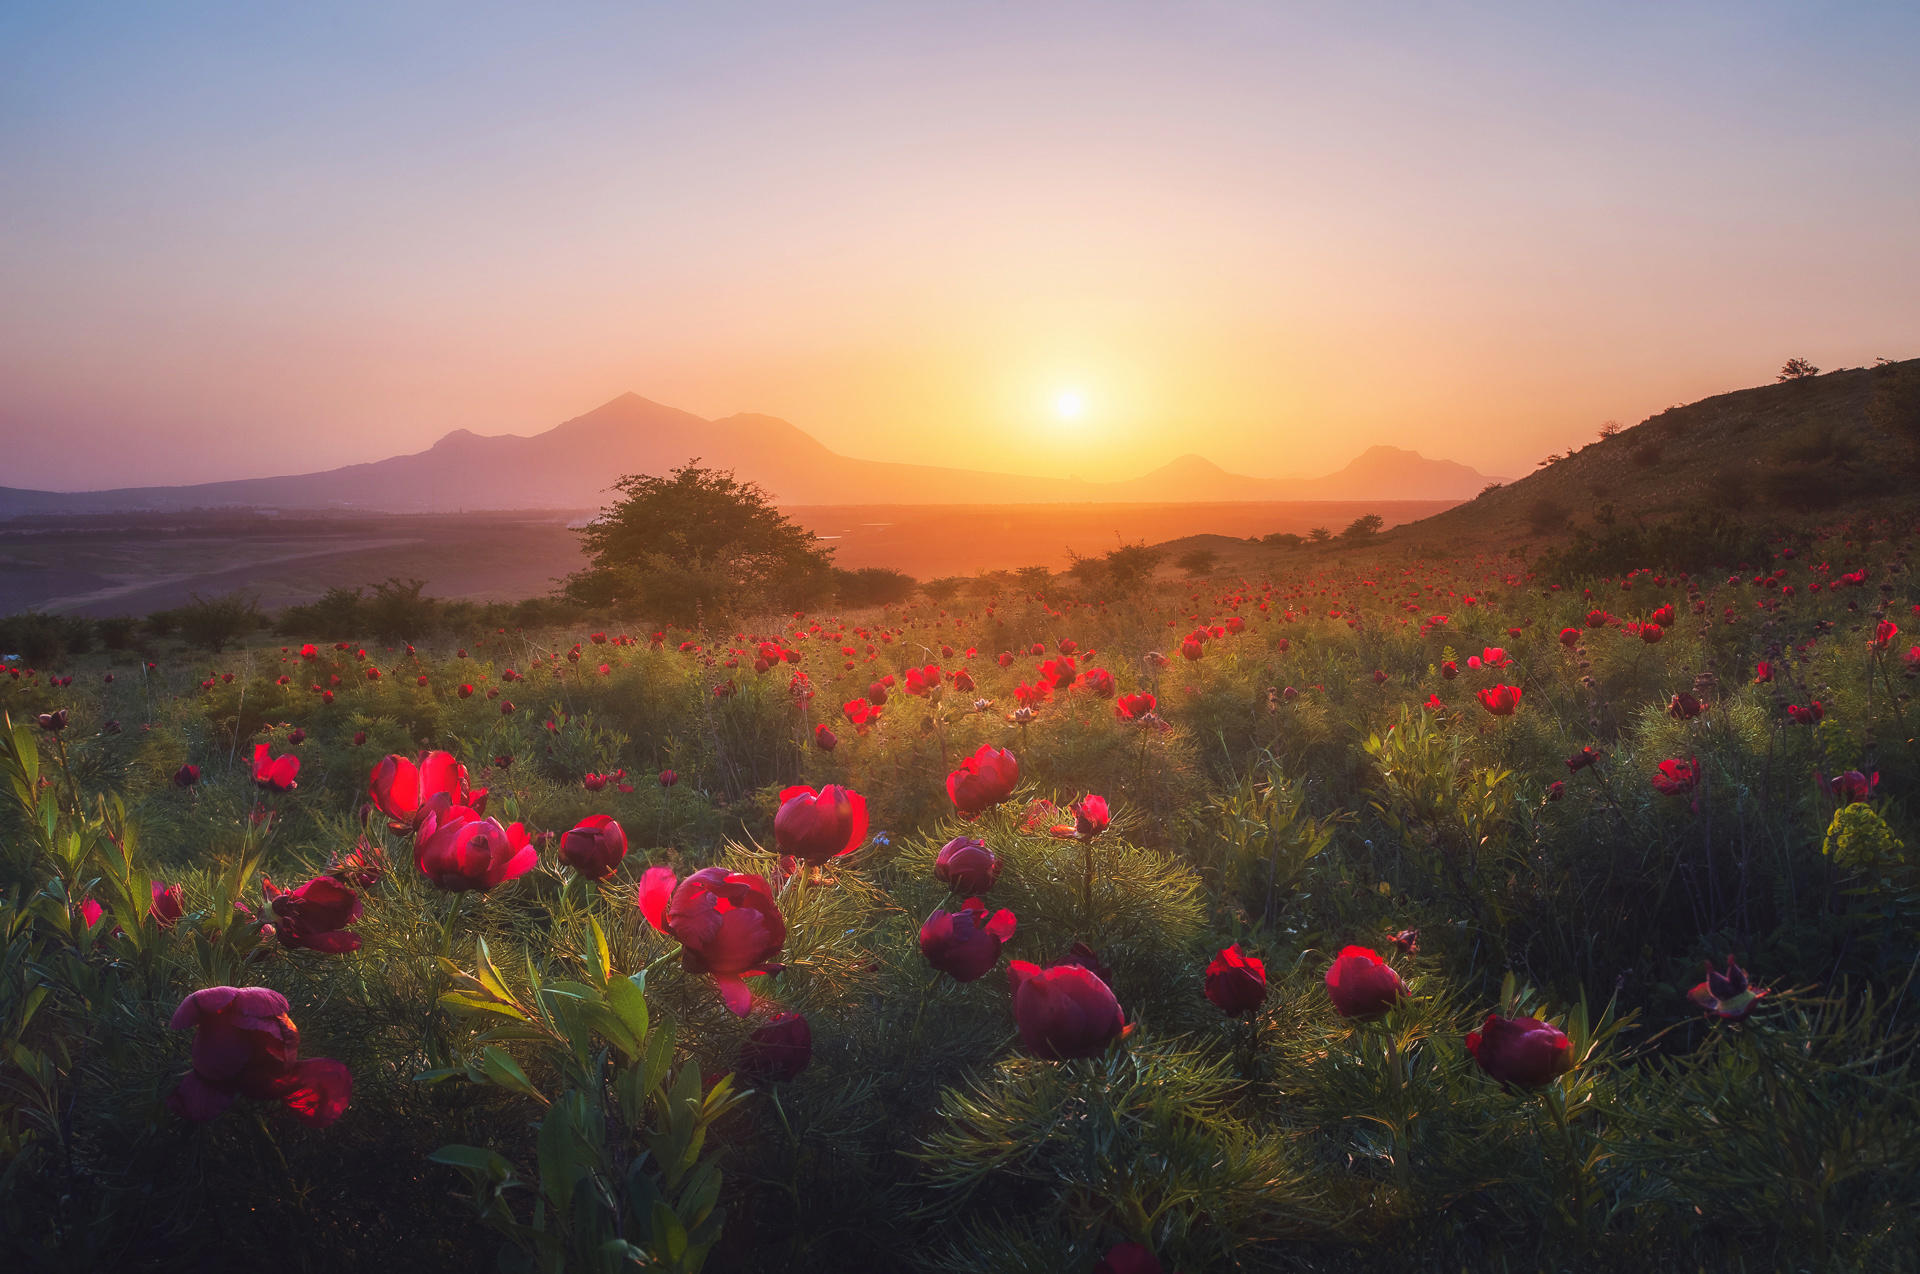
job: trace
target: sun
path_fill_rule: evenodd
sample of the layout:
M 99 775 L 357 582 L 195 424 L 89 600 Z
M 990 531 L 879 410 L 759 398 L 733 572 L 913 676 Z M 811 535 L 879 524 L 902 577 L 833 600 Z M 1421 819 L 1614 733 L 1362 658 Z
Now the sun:
M 1078 418 L 1084 410 L 1084 400 L 1079 392 L 1072 390 L 1064 390 L 1055 399 L 1055 413 L 1064 420 L 1072 420 Z

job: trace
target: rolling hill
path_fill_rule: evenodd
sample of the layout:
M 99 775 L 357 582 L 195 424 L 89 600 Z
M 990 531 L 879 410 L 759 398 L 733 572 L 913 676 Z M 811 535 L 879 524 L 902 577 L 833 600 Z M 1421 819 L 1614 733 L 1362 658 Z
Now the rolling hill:
M 483 436 L 461 429 L 446 435 L 426 451 L 314 473 L 202 484 L 68 493 L 0 488 L 0 517 L 140 511 L 157 512 L 237 507 L 398 513 L 552 509 L 583 510 L 603 506 L 611 483 L 628 472 L 662 473 L 692 458 L 758 482 L 786 506 L 873 504 L 1176 503 L 1370 499 L 1461 500 L 1476 494 L 1489 480 L 1467 466 L 1392 447 L 1375 447 L 1338 472 L 1315 478 L 1267 479 L 1233 474 L 1198 456 L 1184 456 L 1152 474 L 1124 482 L 1099 483 L 857 459 L 837 454 L 791 423 L 766 415 L 740 414 L 712 421 L 629 393 L 540 434 Z

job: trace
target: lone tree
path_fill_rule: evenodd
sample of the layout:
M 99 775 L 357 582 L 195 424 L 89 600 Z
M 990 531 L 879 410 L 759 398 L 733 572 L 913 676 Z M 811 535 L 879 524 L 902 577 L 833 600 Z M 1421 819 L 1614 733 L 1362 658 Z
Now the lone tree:
M 1130 593 L 1149 584 L 1161 559 L 1161 553 L 1142 542 L 1129 544 L 1124 543 L 1106 553 L 1103 559 L 1106 579 L 1118 591 Z
M 1777 376 L 1777 380 L 1781 382 L 1811 378 L 1819 374 L 1819 368 L 1805 358 L 1793 357 L 1784 364 Z
M 589 566 L 567 580 L 566 595 L 588 605 L 616 605 L 681 624 L 716 623 L 746 611 L 802 607 L 830 594 L 835 584 L 830 551 L 774 508 L 766 491 L 754 483 L 737 480 L 731 472 L 702 468 L 695 459 L 664 477 L 641 474 L 627 476 L 614 485 L 621 496 L 579 533 Z
M 1368 513 L 1353 520 L 1342 533 L 1342 538 L 1355 542 L 1367 540 L 1378 534 L 1384 528 L 1384 517 L 1375 513 Z

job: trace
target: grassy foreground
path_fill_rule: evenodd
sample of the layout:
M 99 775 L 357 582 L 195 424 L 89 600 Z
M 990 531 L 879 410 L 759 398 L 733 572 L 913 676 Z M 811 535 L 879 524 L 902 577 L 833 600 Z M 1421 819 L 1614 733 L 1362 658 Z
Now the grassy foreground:
M 0 674 L 7 790 L 0 818 L 0 1244 L 32 1268 L 317 1268 L 1094 1270 L 1819 1269 L 1913 1268 L 1920 1138 L 1911 977 L 1920 945 L 1920 872 L 1914 865 L 1916 610 L 1907 533 L 1809 538 L 1717 572 L 1547 580 L 1511 558 L 1388 560 L 1111 596 L 1017 594 L 765 621 L 752 632 L 478 631 L 402 646 L 267 644 L 209 657 L 165 650 Z M 170 1028 L 181 1002 L 207 987 L 271 988 L 292 1024 L 213 1011 Z M 998 866 L 969 873 L 936 862 L 954 839 L 977 838 Z

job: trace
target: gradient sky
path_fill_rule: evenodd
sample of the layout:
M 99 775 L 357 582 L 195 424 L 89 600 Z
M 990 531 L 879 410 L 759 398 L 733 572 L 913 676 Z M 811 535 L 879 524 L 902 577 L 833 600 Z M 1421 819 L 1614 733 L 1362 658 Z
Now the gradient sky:
M 534 433 L 627 390 L 711 416 L 749 410 L 783 416 L 849 455 L 1102 479 L 1130 477 L 1189 450 L 1255 475 L 1321 473 L 1384 441 L 1516 476 L 1615 417 L 1629 424 L 1677 402 L 1763 381 L 1791 354 L 1834 368 L 1920 354 L 1920 5 L 1786 4 L 780 4 L 231 4 L 0 0 L 0 485 L 84 488 L 304 471 L 423 448 L 448 429 Z M 1077 421 L 1054 410 L 1069 389 L 1086 402 Z

